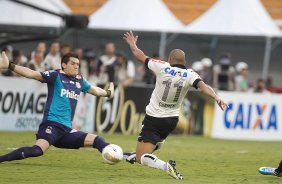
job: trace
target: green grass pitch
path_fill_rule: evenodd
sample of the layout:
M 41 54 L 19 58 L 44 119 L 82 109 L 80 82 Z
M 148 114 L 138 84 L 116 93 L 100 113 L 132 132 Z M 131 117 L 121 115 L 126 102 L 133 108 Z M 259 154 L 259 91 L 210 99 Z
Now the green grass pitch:
M 79 150 L 68 150 L 51 147 L 44 156 L 36 158 L 30 158 L 25 160 L 1 163 L 0 166 L 0 184 L 11 184 L 15 183 L 20 184 L 82 184 L 106 184 L 110 183 L 119 184 L 152 184 L 180 183 L 199 184 L 259 184 L 281 184 L 282 178 L 260 175 L 256 170 L 261 166 L 271 166 L 276 167 L 279 162 L 282 158 L 282 142 L 276 142 L 235 141 L 218 140 L 193 136 L 177 136 L 173 135 L 168 138 L 163 148 L 155 153 L 160 158 L 166 161 L 170 159 L 176 160 L 178 170 L 183 174 L 185 179 L 182 181 L 178 181 L 168 176 L 162 171 L 142 166 L 138 164 L 131 165 L 125 162 L 121 162 L 116 165 L 109 165 L 103 162 L 102 158 L 98 151 L 90 148 L 83 148 Z M 33 132 L 0 132 L 0 155 L 5 154 L 17 147 L 33 145 L 35 137 Z M 127 136 L 117 134 L 113 135 L 101 135 L 108 141 L 119 145 L 126 151 L 134 150 L 137 136 Z

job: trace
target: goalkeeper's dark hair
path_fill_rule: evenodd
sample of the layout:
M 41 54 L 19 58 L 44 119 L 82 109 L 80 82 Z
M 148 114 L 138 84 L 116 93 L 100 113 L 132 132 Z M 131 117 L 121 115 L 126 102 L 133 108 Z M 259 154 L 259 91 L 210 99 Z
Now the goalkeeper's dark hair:
M 74 53 L 70 52 L 72 53 L 68 53 L 64 55 L 61 59 L 61 67 L 63 71 L 62 63 L 63 65 L 63 63 L 67 64 L 70 60 L 71 57 L 79 59 L 78 55 Z

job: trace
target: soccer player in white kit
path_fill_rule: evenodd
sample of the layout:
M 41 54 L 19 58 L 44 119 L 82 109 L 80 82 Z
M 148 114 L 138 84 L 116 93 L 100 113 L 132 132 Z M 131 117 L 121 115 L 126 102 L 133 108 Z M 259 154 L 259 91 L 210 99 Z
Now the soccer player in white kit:
M 126 160 L 132 163 L 136 160 L 140 164 L 163 170 L 173 178 L 181 180 L 183 177 L 176 169 L 176 162 L 171 160 L 167 162 L 165 162 L 153 154 L 153 151 L 160 148 L 166 138 L 175 128 L 177 124 L 179 115 L 179 108 L 184 98 L 190 87 L 194 86 L 197 90 L 198 87 L 202 92 L 215 99 L 220 108 L 224 111 L 227 106 L 227 104 L 218 97 L 212 88 L 205 84 L 197 73 L 190 69 L 186 69 L 185 64 L 185 53 L 179 49 L 175 49 L 170 52 L 168 62 L 154 59 L 148 57 L 136 46 L 138 36 L 134 36 L 132 32 L 126 32 L 123 37 L 129 45 L 133 54 L 137 60 L 145 64 L 145 66 L 154 72 L 156 76 L 156 82 L 155 87 L 152 93 L 150 101 L 146 108 L 146 115 L 142 123 L 141 133 L 139 134 L 136 151 L 136 156 L 134 153 L 125 155 Z

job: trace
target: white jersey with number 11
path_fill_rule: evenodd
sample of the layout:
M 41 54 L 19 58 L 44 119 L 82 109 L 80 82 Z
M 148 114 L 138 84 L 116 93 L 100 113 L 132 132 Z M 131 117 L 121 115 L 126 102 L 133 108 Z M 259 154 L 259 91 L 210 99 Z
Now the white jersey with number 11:
M 179 116 L 179 109 L 182 102 L 184 98 L 190 87 L 196 87 L 197 82 L 202 81 L 199 75 L 191 69 L 186 69 L 185 66 L 176 64 L 171 66 L 168 62 L 163 61 L 150 58 L 147 58 L 145 64 L 151 70 L 155 73 L 156 77 L 156 84 L 151 96 L 150 102 L 146 107 L 146 114 L 155 117 L 166 117 Z

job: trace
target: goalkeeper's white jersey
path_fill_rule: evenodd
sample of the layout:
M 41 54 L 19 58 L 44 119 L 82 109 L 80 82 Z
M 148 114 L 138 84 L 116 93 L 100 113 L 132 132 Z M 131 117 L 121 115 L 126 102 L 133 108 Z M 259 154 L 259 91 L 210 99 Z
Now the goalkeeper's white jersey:
M 197 83 L 202 80 L 199 75 L 191 69 L 186 69 L 184 65 L 171 65 L 167 62 L 150 58 L 147 58 L 145 64 L 148 68 L 154 72 L 156 76 L 156 82 L 155 87 L 152 93 L 149 104 L 146 107 L 146 114 L 155 117 L 166 117 L 179 116 L 179 109 L 182 102 L 184 98 L 190 87 L 195 86 L 193 87 L 197 88 Z

